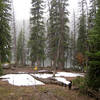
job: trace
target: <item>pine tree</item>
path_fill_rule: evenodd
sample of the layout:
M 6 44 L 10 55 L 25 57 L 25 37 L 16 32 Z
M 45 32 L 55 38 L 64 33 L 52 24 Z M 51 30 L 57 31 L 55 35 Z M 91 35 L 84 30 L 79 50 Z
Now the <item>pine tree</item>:
M 76 24 L 77 26 L 76 21 L 76 15 L 74 11 L 73 14 L 73 29 L 71 33 L 70 46 L 69 45 L 70 49 L 70 54 L 73 54 L 69 57 L 71 58 L 70 63 L 71 66 L 72 64 L 73 68 L 75 68 L 76 60 L 76 51 L 77 43 L 76 45 L 77 39 L 76 41 L 77 33 L 77 29 Z
M 48 34 L 48 40 L 49 38 L 48 43 L 49 43 L 48 50 L 49 56 L 50 58 L 53 62 L 53 67 L 59 67 L 57 68 L 62 69 L 64 68 L 65 60 L 65 54 L 67 46 L 67 42 L 68 34 L 69 29 L 67 25 L 68 21 L 68 12 L 67 8 L 68 4 L 67 1 L 69 0 L 51 0 L 50 15 L 49 21 L 50 25 L 49 30 L 51 31 Z
M 25 49 L 24 51 L 25 40 L 24 42 L 25 38 L 23 30 L 21 30 L 19 36 L 18 35 L 17 46 L 17 60 L 18 64 L 23 64 L 21 65 L 25 64 L 24 59 L 24 55 Z
M 30 52 L 30 58 L 33 66 L 35 62 L 36 63 L 38 64 L 39 67 L 40 65 L 41 60 L 43 60 L 45 56 L 44 47 L 45 49 L 45 41 L 44 43 L 45 39 L 44 32 L 45 32 L 43 19 L 42 15 L 43 17 L 43 0 L 32 0 L 32 5 L 31 14 L 32 14 L 30 22 L 31 22 L 31 32 L 29 33 L 31 33 L 29 42 Z
M 27 57 L 26 52 L 27 48 L 26 50 L 26 43 L 27 45 L 26 41 L 27 43 L 25 36 L 26 32 L 25 34 L 25 21 L 23 21 L 23 64 L 26 65 L 26 59 Z
M 81 0 L 80 4 L 81 10 L 81 12 L 79 20 L 79 25 L 78 34 L 77 47 L 78 54 L 84 56 L 82 58 L 82 62 L 80 62 L 80 65 L 83 71 L 84 64 L 85 62 L 84 61 L 85 57 L 86 45 L 87 47 L 86 43 L 87 29 L 86 23 L 87 25 L 86 21 L 86 17 L 85 6 L 85 0 Z
M 88 21 L 89 19 L 89 29 L 93 28 L 95 23 L 94 22 L 95 17 L 96 19 L 96 14 L 97 2 L 96 0 L 90 0 L 90 5 L 89 16 Z
M 9 62 L 10 52 L 10 47 L 11 49 L 10 45 L 11 41 L 10 28 L 9 23 L 11 14 L 10 16 L 10 4 L 9 0 L 0 0 L 0 61 L 3 62 Z
M 75 46 L 75 42 L 77 41 L 74 40 L 74 36 L 73 32 L 69 33 L 71 34 L 69 41 L 69 53 L 68 51 L 69 55 L 69 58 L 68 56 L 69 62 L 69 64 L 70 68 L 74 68 L 74 58 Z
M 89 67 L 87 77 L 87 83 L 90 88 L 97 90 L 100 88 L 100 1 L 99 3 L 100 0 L 97 0 L 98 8 L 95 19 L 94 23 L 95 23 L 93 28 L 91 30 L 89 34 L 89 45 L 91 45 L 90 49 L 89 50 L 88 57 L 89 55 Z

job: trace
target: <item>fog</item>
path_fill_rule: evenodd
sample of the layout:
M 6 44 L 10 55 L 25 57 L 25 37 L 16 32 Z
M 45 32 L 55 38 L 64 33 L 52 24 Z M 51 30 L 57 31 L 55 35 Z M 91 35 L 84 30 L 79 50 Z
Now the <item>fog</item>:
M 25 34 L 25 35 L 28 39 L 29 33 L 29 20 L 31 15 L 30 11 L 31 13 L 31 0 L 13 0 L 14 4 L 15 18 L 16 22 L 17 34 L 17 36 L 20 31 L 22 27 L 23 29 L 23 22 L 24 20 Z M 81 0 L 68 0 L 69 6 L 68 5 L 69 17 L 68 15 L 69 19 L 70 24 L 69 22 L 69 27 L 72 27 L 73 15 L 73 10 L 76 14 L 76 17 L 78 17 L 79 13 L 79 4 L 77 3 Z M 44 16 L 43 14 L 45 21 L 44 19 L 45 23 L 48 18 L 48 0 L 44 0 L 44 5 L 45 7 L 44 12 Z M 87 0 L 88 5 L 89 4 L 89 0 Z

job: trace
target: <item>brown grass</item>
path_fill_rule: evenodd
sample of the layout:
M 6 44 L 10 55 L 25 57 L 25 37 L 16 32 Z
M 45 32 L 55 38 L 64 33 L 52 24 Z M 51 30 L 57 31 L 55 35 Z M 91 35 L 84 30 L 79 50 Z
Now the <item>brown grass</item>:
M 83 95 L 79 95 L 79 93 L 75 91 L 71 90 L 69 91 L 67 88 L 53 85 L 38 86 L 34 87 L 35 86 L 27 87 L 19 87 L 10 85 L 6 82 L 4 82 L 0 81 L 0 100 L 93 100 L 93 99 Z
M 9 84 L 7 83 L 9 82 L 4 82 L 0 80 L 0 100 L 93 100 L 93 99 L 89 97 L 84 95 L 80 95 L 78 91 L 68 90 L 67 88 L 55 85 L 50 85 L 40 86 L 22 87 L 13 86 Z M 31 68 L 27 67 L 29 68 L 17 68 L 13 70 L 9 69 L 5 70 L 4 71 L 5 74 L 9 73 L 18 72 L 34 72 L 33 68 L 29 67 Z M 66 78 L 69 80 L 73 80 L 73 78 Z

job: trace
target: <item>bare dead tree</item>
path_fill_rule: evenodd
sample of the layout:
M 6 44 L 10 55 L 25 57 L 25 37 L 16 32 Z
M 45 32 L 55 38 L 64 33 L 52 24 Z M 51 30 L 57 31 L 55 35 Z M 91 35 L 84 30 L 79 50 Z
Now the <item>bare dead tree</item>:
M 12 45 L 13 57 L 12 58 L 14 59 L 15 65 L 17 63 L 17 59 L 16 48 L 16 27 L 15 14 L 14 9 L 13 0 L 11 0 L 12 13 Z

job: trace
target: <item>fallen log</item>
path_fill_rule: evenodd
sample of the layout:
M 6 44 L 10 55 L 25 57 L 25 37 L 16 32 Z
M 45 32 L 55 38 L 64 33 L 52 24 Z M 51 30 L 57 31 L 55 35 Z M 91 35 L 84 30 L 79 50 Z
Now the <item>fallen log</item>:
M 10 79 L 8 78 L 0 78 L 0 80 L 5 79 Z
M 39 70 L 38 73 L 45 74 L 43 73 L 48 74 L 53 74 L 53 72 L 48 70 Z
M 38 80 L 46 84 L 53 84 L 61 86 L 67 87 L 67 84 L 64 83 L 56 80 L 55 78 L 50 78 L 44 79 L 36 77 L 32 75 L 30 76 L 34 77 L 37 81 Z

